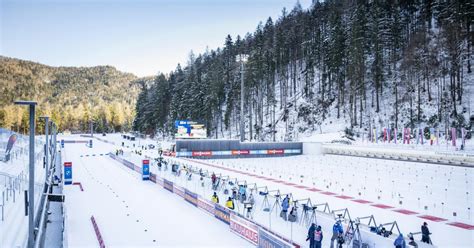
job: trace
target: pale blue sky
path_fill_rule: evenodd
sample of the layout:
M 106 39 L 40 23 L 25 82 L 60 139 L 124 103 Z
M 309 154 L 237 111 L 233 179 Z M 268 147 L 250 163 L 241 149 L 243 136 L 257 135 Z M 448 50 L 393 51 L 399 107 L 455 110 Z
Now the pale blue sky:
M 248 32 L 253 32 L 259 21 L 265 22 L 270 15 L 274 20 L 280 15 L 284 6 L 291 11 L 297 0 L 129 0 L 11 0 L 0 0 L 0 55 L 29 60 L 55 66 L 79 66 L 112 65 L 123 71 L 131 72 L 139 76 L 154 75 L 159 71 L 167 73 L 175 68 L 178 63 L 184 64 L 191 49 L 195 54 L 204 52 L 207 46 L 212 49 L 222 46 L 227 34 L 231 34 L 234 39 L 239 33 L 242 37 Z M 299 0 L 304 9 L 310 6 L 312 0 Z

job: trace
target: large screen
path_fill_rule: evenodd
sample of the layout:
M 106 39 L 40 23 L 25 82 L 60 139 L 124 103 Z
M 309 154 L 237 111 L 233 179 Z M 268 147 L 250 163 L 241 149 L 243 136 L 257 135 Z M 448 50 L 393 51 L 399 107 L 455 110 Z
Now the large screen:
M 203 124 L 199 124 L 196 122 L 185 120 L 179 120 L 175 121 L 175 126 L 176 130 L 175 137 L 177 139 L 202 139 L 207 138 L 207 132 L 205 127 Z

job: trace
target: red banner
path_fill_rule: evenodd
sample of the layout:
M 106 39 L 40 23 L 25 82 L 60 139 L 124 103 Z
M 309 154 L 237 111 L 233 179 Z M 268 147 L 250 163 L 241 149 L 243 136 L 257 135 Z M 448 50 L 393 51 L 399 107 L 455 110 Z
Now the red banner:
M 250 154 L 250 151 L 248 150 L 232 150 L 231 154 L 234 155 L 246 155 Z
M 192 156 L 212 156 L 212 151 L 193 151 L 192 154 Z
M 275 149 L 271 150 L 267 150 L 267 154 L 284 154 L 284 150 L 282 149 Z

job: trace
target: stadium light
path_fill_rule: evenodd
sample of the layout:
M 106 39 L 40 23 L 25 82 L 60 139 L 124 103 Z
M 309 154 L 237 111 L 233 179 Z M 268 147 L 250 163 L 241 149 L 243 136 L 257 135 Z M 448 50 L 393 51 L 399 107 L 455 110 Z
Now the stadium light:
M 244 87 L 244 74 L 245 70 L 244 65 L 247 61 L 248 57 L 248 55 L 244 54 L 240 54 L 239 57 L 238 61 L 240 62 L 241 84 L 241 105 L 240 124 L 240 141 L 243 142 L 244 142 L 245 138 L 245 127 L 244 108 L 244 93 L 245 95 Z
M 29 105 L 29 139 L 30 137 L 29 144 L 29 193 L 27 197 L 28 199 L 28 212 L 26 213 L 28 216 L 28 246 L 29 248 L 34 246 L 34 177 L 34 166 L 35 144 L 35 108 L 38 102 L 30 101 L 15 101 L 14 104 L 17 105 Z

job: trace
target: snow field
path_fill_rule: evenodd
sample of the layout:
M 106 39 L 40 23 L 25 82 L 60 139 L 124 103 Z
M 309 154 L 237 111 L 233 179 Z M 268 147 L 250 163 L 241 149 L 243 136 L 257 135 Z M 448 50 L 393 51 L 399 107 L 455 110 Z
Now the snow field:
M 83 154 L 94 153 L 106 153 L 113 150 L 113 145 L 95 141 L 93 149 L 88 148 L 83 144 L 66 144 L 63 154 L 63 161 L 73 161 L 73 181 L 82 183 L 84 191 L 80 191 L 79 186 L 69 185 L 64 187 L 68 217 L 67 222 L 69 247 L 94 246 L 98 244 L 90 219 L 93 214 L 107 247 L 203 247 L 235 247 L 249 247 L 248 242 L 232 234 L 225 229 L 225 224 L 214 218 L 207 216 L 200 210 L 187 203 L 181 198 L 168 192 L 150 181 L 142 181 L 141 175 L 104 156 L 79 157 Z
M 341 199 L 331 196 L 309 191 L 305 189 L 300 189 L 293 186 L 266 180 L 249 175 L 245 175 L 234 171 L 229 171 L 229 169 L 238 170 L 255 174 L 260 174 L 272 178 L 279 179 L 278 171 L 271 171 L 270 167 L 280 168 L 277 162 L 282 159 L 290 159 L 283 164 L 290 164 L 294 166 L 289 169 L 282 170 L 280 175 L 291 175 L 294 184 L 312 186 L 312 182 L 308 176 L 301 182 L 297 172 L 306 166 L 311 166 L 306 164 L 297 170 L 293 167 L 299 164 L 299 160 L 306 156 L 268 159 L 270 166 L 266 165 L 266 159 L 236 159 L 240 163 L 231 164 L 232 160 L 223 160 L 219 161 L 201 160 L 192 162 L 181 159 L 177 159 L 178 163 L 182 164 L 193 165 L 194 167 L 201 168 L 210 172 L 213 171 L 219 174 L 230 176 L 232 178 L 237 178 L 242 181 L 245 180 L 248 184 L 255 183 L 259 186 L 268 186 L 269 190 L 279 189 L 282 194 L 291 193 L 295 199 L 301 199 L 310 197 L 313 204 L 322 203 L 329 203 L 331 209 L 348 208 L 352 218 L 365 216 L 373 214 L 377 220 L 377 224 L 397 221 L 401 230 L 405 235 L 409 232 L 419 232 L 422 221 L 427 221 L 431 230 L 434 234 L 433 239 L 436 245 L 440 247 L 471 247 L 474 242 L 474 237 L 471 230 L 467 230 L 447 225 L 446 222 L 440 222 L 428 221 L 420 218 L 415 215 L 407 215 L 395 212 L 391 209 L 382 209 L 371 206 L 358 203 L 345 199 Z M 266 226 L 271 226 L 272 230 L 276 230 L 283 235 L 289 237 L 294 236 L 293 240 L 297 241 L 298 243 L 305 244 L 306 226 L 299 231 L 295 229 L 297 225 L 288 223 L 283 221 L 277 217 L 277 213 L 272 213 L 276 217 L 269 218 L 269 214 L 263 211 L 265 217 L 261 217 L 255 212 L 254 218 L 260 223 Z M 352 176 L 348 171 L 346 181 L 339 179 L 339 174 L 341 170 L 333 170 L 332 175 L 330 171 L 323 167 L 322 175 L 328 174 L 326 182 L 330 188 L 324 188 L 325 185 L 318 189 L 333 192 L 339 195 L 342 191 L 342 181 L 349 183 Z M 375 171 L 375 175 L 379 174 L 382 183 L 384 177 L 383 173 L 388 174 L 388 170 L 392 175 L 399 175 L 399 178 L 404 179 L 411 172 L 409 171 L 401 175 L 402 172 L 391 172 L 397 168 L 405 166 L 399 165 L 405 163 L 406 170 L 412 170 L 411 173 L 416 169 L 411 168 L 414 163 L 381 160 L 375 160 L 379 163 L 371 164 L 369 161 L 370 166 L 377 166 L 393 164 L 394 168 L 388 167 L 383 170 Z M 392 198 L 393 192 L 393 201 L 397 204 L 393 204 L 394 209 L 403 209 L 416 210 L 413 208 L 408 208 L 406 204 L 408 204 L 403 193 L 401 206 L 397 198 L 399 198 L 395 191 L 389 191 L 383 190 L 380 201 L 377 194 L 374 202 L 388 204 L 388 200 Z M 378 184 L 378 176 L 375 181 L 368 179 L 366 184 L 364 176 L 363 180 L 357 179 L 364 182 L 366 192 L 361 192 L 360 197 L 355 186 L 348 187 L 344 189 L 344 195 L 351 195 L 350 192 L 356 192 L 355 198 L 359 198 L 368 199 L 370 188 L 374 191 Z M 205 197 L 207 195 L 209 198 L 212 193 L 209 185 L 203 188 L 198 185 L 187 181 L 188 185 L 184 181 L 184 187 L 190 187 L 189 189 Z M 126 159 L 135 163 L 136 165 L 141 166 L 141 161 L 145 157 L 128 152 Z M 382 241 L 373 240 L 372 245 L 377 244 L 377 247 L 390 247 L 393 240 L 382 238 Z M 328 222 L 329 226 L 323 225 L 323 230 L 327 238 L 330 234 L 331 226 L 334 221 L 331 216 Z M 448 170 L 446 176 L 450 175 L 453 178 L 449 181 L 459 181 L 457 177 L 462 176 L 462 173 L 454 172 L 454 168 L 452 172 Z M 152 151 L 143 151 L 146 157 L 152 158 L 157 156 L 156 150 Z M 339 163 L 347 165 L 342 171 L 346 171 L 349 167 L 356 166 L 349 161 L 353 158 L 343 157 L 348 159 L 349 163 Z M 392 180 L 396 182 L 389 182 L 388 186 L 393 186 L 394 183 L 399 184 L 407 183 L 403 180 L 398 181 Z M 434 214 L 430 206 L 426 212 L 420 211 L 420 214 Z M 426 172 L 430 171 L 432 175 L 438 175 L 442 172 L 427 169 Z M 421 174 L 421 168 L 428 166 L 436 166 L 438 165 L 418 164 L 422 167 L 417 168 Z M 364 160 L 357 162 L 357 167 L 368 163 Z M 315 183 L 313 187 L 317 188 L 316 183 L 325 182 L 320 177 Z M 157 173 L 156 166 L 151 165 L 151 169 L 153 173 Z M 438 177 L 429 178 L 428 185 L 432 185 L 436 182 L 431 183 L 430 180 L 438 179 Z M 338 178 L 333 180 L 338 182 L 337 185 L 327 180 L 332 178 Z M 284 228 L 278 227 L 278 221 L 283 222 Z M 311 158 L 317 161 L 325 156 Z M 289 176 L 287 179 L 283 178 L 280 180 L 290 182 Z M 366 242 L 368 238 L 363 235 L 362 239 Z M 318 216 L 318 221 L 322 221 L 323 217 Z M 125 141 L 125 145 L 133 143 L 129 141 Z M 257 208 L 260 200 L 257 195 Z M 412 175 L 415 179 L 420 180 L 420 176 L 417 177 Z M 215 168 L 216 166 L 220 166 L 226 169 Z M 400 192 L 404 192 L 403 187 L 400 187 Z M 407 189 L 407 193 L 415 190 Z M 224 199 L 221 194 L 221 204 Z M 451 168 L 441 166 L 438 168 Z M 431 195 L 440 194 L 439 193 L 431 193 Z M 469 173 L 464 175 L 464 177 L 469 176 Z M 258 171 L 261 165 L 263 169 Z M 299 239 L 297 235 L 303 235 Z M 375 239 L 382 237 L 375 236 Z M 371 159 L 367 159 L 370 161 L 376 161 Z M 207 162 L 212 162 L 209 166 Z M 233 166 L 241 166 L 241 168 L 235 167 Z M 357 185 L 354 181 L 352 185 Z M 271 199 L 269 204 L 273 204 Z M 449 218 L 450 222 L 454 218 Z M 341 156 L 332 156 L 337 158 Z M 421 183 L 420 186 L 426 186 Z M 369 234 L 371 240 L 373 237 Z M 311 171 L 309 174 L 314 175 Z M 310 164 L 314 164 L 313 160 Z M 437 209 L 443 211 L 449 211 L 445 210 Z M 419 236 L 415 239 L 419 240 Z M 442 195 L 437 197 L 444 197 Z M 341 187 L 339 191 L 337 189 Z
M 271 189 L 279 189 L 283 194 L 288 193 L 292 193 L 295 199 L 302 199 L 310 197 L 313 204 L 318 203 L 329 203 L 332 209 L 348 208 L 352 218 L 366 216 L 373 214 L 377 220 L 377 224 L 397 221 L 402 232 L 405 232 L 405 236 L 409 232 L 418 232 L 422 222 L 425 221 L 429 222 L 430 230 L 434 233 L 439 234 L 439 236 L 435 235 L 433 237 L 435 244 L 441 247 L 471 247 L 474 242 L 474 238 L 472 230 L 467 230 L 447 225 L 446 222 L 434 222 L 422 219 L 412 215 L 407 215 L 391 211 L 394 209 L 382 209 L 367 205 L 363 205 L 349 200 L 340 199 L 335 197 L 300 189 L 280 183 L 270 182 L 265 182 L 261 179 L 217 168 L 213 166 L 207 166 L 207 160 L 202 160 L 190 162 L 177 159 L 183 164 L 191 164 L 196 167 L 222 174 L 223 175 L 228 175 L 232 178 L 238 178 L 243 181 L 244 180 L 248 183 L 257 183 L 258 186 L 262 185 L 266 185 Z M 270 159 L 273 165 L 281 158 Z M 253 159 L 241 159 L 240 161 L 258 161 Z M 229 160 L 222 160 L 223 164 L 229 163 Z M 293 159 L 297 157 L 289 157 L 286 159 Z M 267 175 L 273 172 L 267 171 Z M 325 230 L 331 230 L 330 227 Z M 263 162 L 259 159 L 260 163 Z
M 0 161 L 0 248 L 1 247 L 24 247 L 27 242 L 28 216 L 25 216 L 25 212 L 24 191 L 28 189 L 29 163 L 28 149 L 29 141 L 23 136 L 19 136 L 11 152 L 11 159 L 7 162 Z M 45 170 L 43 167 L 43 158 L 44 154 L 43 147 L 43 140 L 36 138 L 35 154 L 35 173 L 34 200 L 35 213 L 37 213 L 39 205 L 38 205 L 43 189 L 45 177 Z M 0 133 L 1 146 L 0 150 L 6 149 L 6 144 L 11 133 Z M 2 210 L 3 212 L 3 221 L 1 218 Z

